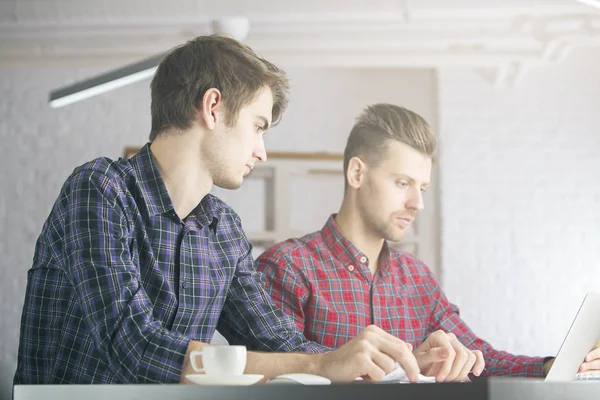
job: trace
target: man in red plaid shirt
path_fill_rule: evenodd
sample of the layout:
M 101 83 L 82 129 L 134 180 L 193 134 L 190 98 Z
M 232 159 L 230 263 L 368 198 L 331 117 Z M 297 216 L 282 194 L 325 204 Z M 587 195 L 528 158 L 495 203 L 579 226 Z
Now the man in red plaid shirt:
M 399 242 L 419 211 L 424 208 L 422 193 L 428 188 L 436 139 L 426 121 L 414 112 L 389 104 L 377 104 L 367 108 L 357 121 L 350 134 L 344 154 L 345 194 L 340 210 L 329 218 L 321 231 L 277 244 L 256 260 L 257 269 L 265 273 L 267 289 L 277 304 L 292 318 L 308 339 L 335 348 L 344 345 L 366 326 L 373 324 L 411 344 L 417 357 L 431 349 L 433 343 L 446 349 L 443 360 L 427 364 L 418 362 L 422 374 L 436 377 L 437 381 L 464 380 L 470 372 L 482 376 L 503 375 L 541 377 L 546 375 L 553 362 L 553 357 L 544 358 L 515 355 L 497 350 L 474 334 L 460 317 L 458 308 L 449 302 L 428 267 L 416 257 L 388 246 L 387 241 Z M 580 370 L 600 369 L 600 348 L 588 354 Z

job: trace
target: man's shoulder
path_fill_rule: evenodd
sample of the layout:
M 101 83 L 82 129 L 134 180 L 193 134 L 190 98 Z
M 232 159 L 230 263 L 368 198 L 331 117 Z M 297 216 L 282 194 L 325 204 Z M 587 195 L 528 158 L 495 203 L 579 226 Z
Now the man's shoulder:
M 125 210 L 126 197 L 124 194 L 126 190 L 128 170 L 132 168 L 126 163 L 118 162 L 105 157 L 100 157 L 85 163 L 75 168 L 63 184 L 44 225 L 42 236 L 50 226 L 59 227 L 65 224 L 72 218 L 88 218 L 91 213 L 101 213 L 109 209 L 114 217 L 117 213 L 113 210 Z
M 390 253 L 391 259 L 395 261 L 398 265 L 403 270 L 410 275 L 430 278 L 434 275 L 430 269 L 424 262 L 414 255 L 408 252 L 400 250 L 396 248 L 390 247 Z
M 83 164 L 75 168 L 67 180 L 66 184 L 81 180 L 88 180 L 94 183 L 98 183 L 103 185 L 110 184 L 118 186 L 125 184 L 126 178 L 133 170 L 130 164 L 126 161 L 122 159 L 115 160 L 105 157 L 99 157 Z
M 282 259 L 287 260 L 307 259 L 319 251 L 322 243 L 320 230 L 297 238 L 291 238 L 275 244 L 259 256 L 257 260 L 259 264 L 263 261 L 268 260 L 277 262 Z

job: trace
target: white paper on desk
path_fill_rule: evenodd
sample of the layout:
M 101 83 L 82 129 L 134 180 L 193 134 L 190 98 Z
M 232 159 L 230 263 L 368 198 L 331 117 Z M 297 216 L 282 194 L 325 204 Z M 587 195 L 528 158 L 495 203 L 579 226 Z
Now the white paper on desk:
M 388 383 L 412 383 L 407 376 L 404 370 L 401 365 L 397 363 L 395 369 L 389 373 L 383 378 L 381 382 Z M 418 377 L 418 383 L 436 383 L 435 377 L 430 377 L 419 374 Z

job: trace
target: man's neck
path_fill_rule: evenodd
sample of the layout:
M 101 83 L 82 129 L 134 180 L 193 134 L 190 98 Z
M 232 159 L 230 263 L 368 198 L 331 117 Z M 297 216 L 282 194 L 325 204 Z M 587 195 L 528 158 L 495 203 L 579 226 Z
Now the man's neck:
M 379 257 L 385 241 L 375 233 L 372 227 L 367 226 L 358 212 L 355 207 L 349 205 L 344 201 L 335 219 L 337 225 L 344 237 L 350 241 L 360 251 L 367 256 L 369 263 L 369 268 L 374 276 L 378 268 Z
M 166 132 L 153 141 L 150 148 L 155 159 L 176 212 L 180 219 L 187 217 L 190 213 L 211 190 L 213 182 L 200 155 L 201 142 L 198 135 L 191 132 L 176 132 L 170 133 Z

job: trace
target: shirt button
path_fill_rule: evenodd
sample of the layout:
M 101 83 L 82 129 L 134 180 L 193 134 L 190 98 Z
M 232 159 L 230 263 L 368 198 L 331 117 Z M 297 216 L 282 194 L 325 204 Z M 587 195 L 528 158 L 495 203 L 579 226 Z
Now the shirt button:
M 367 260 L 368 259 L 364 256 L 363 255 L 360 259 L 361 264 L 362 263 L 365 263 Z
M 352 272 L 354 271 L 355 267 L 353 265 L 349 265 L 348 268 L 349 271 Z
M 189 285 L 188 282 L 184 281 L 183 281 L 181 285 L 183 289 L 187 289 Z

